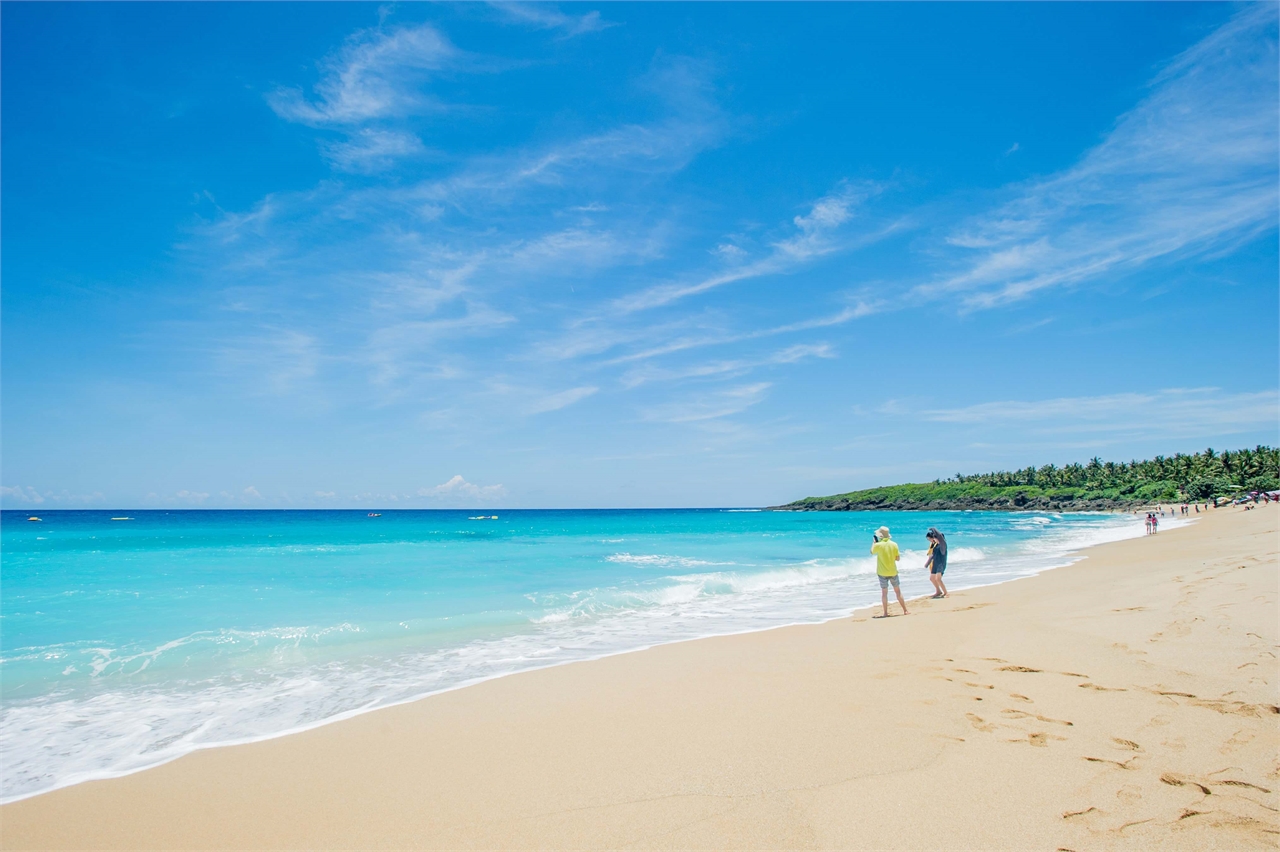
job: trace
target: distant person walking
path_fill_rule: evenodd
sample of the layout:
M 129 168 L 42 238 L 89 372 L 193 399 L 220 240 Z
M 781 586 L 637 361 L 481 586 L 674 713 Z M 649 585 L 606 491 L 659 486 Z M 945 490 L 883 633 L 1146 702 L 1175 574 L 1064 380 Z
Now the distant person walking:
M 935 589 L 934 598 L 944 598 L 949 596 L 942 578 L 947 566 L 947 543 L 944 535 L 935 528 L 930 528 L 925 536 L 930 542 L 928 554 L 925 565 L 930 570 L 930 579 Z
M 876 531 L 870 552 L 877 557 L 877 574 L 882 593 L 882 605 L 883 615 L 877 617 L 888 617 L 888 585 L 892 583 L 897 599 L 902 607 L 904 616 L 908 613 L 899 585 L 898 571 L 896 565 L 900 557 L 899 549 L 896 543 L 891 540 L 889 528 L 882 526 Z

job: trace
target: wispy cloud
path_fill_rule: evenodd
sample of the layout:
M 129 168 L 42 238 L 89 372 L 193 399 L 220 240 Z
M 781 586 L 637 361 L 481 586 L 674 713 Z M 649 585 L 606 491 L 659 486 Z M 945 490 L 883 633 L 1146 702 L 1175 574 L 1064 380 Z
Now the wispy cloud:
M 661 368 L 647 365 L 628 371 L 621 379 L 622 386 L 632 388 L 651 382 L 674 381 L 689 379 L 738 377 L 761 367 L 793 364 L 811 358 L 835 358 L 835 351 L 829 344 L 797 344 L 756 359 L 729 359 L 669 368 Z
M 566 14 L 551 4 L 539 2 L 501 2 L 491 4 L 512 21 L 539 29 L 560 31 L 563 37 L 568 38 L 587 33 L 599 31 L 617 25 L 603 19 L 598 11 L 594 10 L 582 15 Z
M 539 290 L 550 282 L 589 278 L 601 270 L 645 263 L 662 255 L 667 234 L 663 218 L 632 204 L 600 204 L 597 197 L 680 170 L 695 154 L 720 140 L 724 125 L 705 63 L 676 56 L 660 56 L 636 83 L 634 95 L 652 103 L 653 121 L 607 126 L 573 137 L 497 152 L 481 152 L 450 166 L 453 175 L 406 184 L 374 174 L 400 157 L 423 151 L 419 139 L 394 122 L 422 104 L 417 98 L 430 73 L 455 55 L 443 37 L 428 27 L 358 33 L 329 61 L 313 100 L 277 92 L 272 101 L 283 117 L 346 133 L 346 141 L 320 143 L 337 168 L 372 173 L 372 180 L 353 185 L 329 180 L 308 191 L 271 194 L 246 213 L 226 213 L 200 229 L 188 247 L 201 266 L 222 282 L 216 363 L 225 374 L 239 373 L 272 395 L 297 393 L 352 369 L 364 368 L 384 401 L 441 380 L 461 380 L 469 374 L 468 341 L 487 338 L 498 328 L 514 328 L 501 352 L 507 358 L 520 343 L 519 323 L 545 311 Z M 544 215 L 549 206 L 564 215 Z
M 536 402 L 527 409 L 530 414 L 539 414 L 559 410 L 574 404 L 598 392 L 599 388 L 594 386 L 583 386 L 570 389 L 544 397 Z
M 701 422 L 729 416 L 743 411 L 763 401 L 766 391 L 773 385 L 767 381 L 733 387 L 688 399 L 649 407 L 642 412 L 646 420 L 678 424 Z
M 371 128 L 363 128 L 348 137 L 346 141 L 324 144 L 323 149 L 327 157 L 339 168 L 345 171 L 369 173 L 388 169 L 401 159 L 426 154 L 426 148 L 417 136 L 406 131 Z
M 753 260 L 744 260 L 746 253 L 741 247 L 720 245 L 717 253 L 732 264 L 726 269 L 690 282 L 662 284 L 619 299 L 614 306 L 617 311 L 627 313 L 659 307 L 733 283 L 792 271 L 801 265 L 823 255 L 880 239 L 897 229 L 900 223 L 854 234 L 842 234 L 842 227 L 853 219 L 857 208 L 883 189 L 879 185 L 867 183 L 855 184 L 846 181 L 813 203 L 809 213 L 793 217 L 794 232 L 773 242 L 765 255 Z
M 314 97 L 309 98 L 298 88 L 278 88 L 269 95 L 268 103 L 282 118 L 315 126 L 352 125 L 372 120 L 398 116 L 436 106 L 435 102 L 420 90 L 430 72 L 441 70 L 461 55 L 440 32 L 428 24 L 387 30 L 375 29 L 363 30 L 352 35 L 342 49 L 323 63 L 321 79 L 314 87 Z
M 1084 397 L 1069 397 L 1030 401 L 1005 400 L 949 409 L 936 409 L 920 412 L 920 417 L 934 422 L 988 426 L 1032 427 L 1045 432 L 1116 431 L 1146 431 L 1151 433 L 1218 434 L 1268 427 L 1280 428 L 1280 394 L 1276 390 L 1248 393 L 1229 393 L 1217 388 L 1174 388 L 1153 392 L 1122 393 Z
M 988 308 L 1050 288 L 1135 268 L 1158 258 L 1221 251 L 1275 223 L 1275 104 L 1257 95 L 1275 89 L 1273 10 L 1249 6 L 1226 27 L 1170 64 L 1100 143 L 1064 172 L 1011 186 L 987 212 L 924 231 L 892 258 L 894 281 L 881 272 L 890 237 L 947 215 L 943 207 L 904 212 L 885 181 L 836 181 L 824 195 L 795 197 L 786 209 L 726 215 L 712 230 L 692 227 L 704 202 L 671 177 L 732 136 L 738 123 L 723 107 L 716 68 L 701 59 L 662 55 L 618 97 L 630 100 L 607 120 L 580 115 L 532 141 L 469 150 L 460 157 L 429 153 L 419 137 L 423 115 L 444 108 L 448 83 L 481 64 L 430 26 L 362 30 L 324 62 L 314 90 L 277 90 L 269 100 L 282 118 L 316 127 L 322 150 L 340 175 L 304 192 L 271 194 L 246 212 L 225 214 L 200 232 L 193 254 L 218 282 L 217 365 L 275 395 L 380 407 L 410 401 L 415 422 L 461 431 L 482 423 L 514 423 L 582 401 L 602 388 L 636 392 L 648 421 L 705 424 L 745 410 L 765 399 L 771 382 L 785 383 L 787 365 L 836 355 L 836 348 L 808 334 L 930 299 Z M 562 34 L 589 31 L 599 17 L 567 15 L 551 6 L 519 6 L 502 14 Z M 438 169 L 428 178 L 388 168 L 407 157 L 439 156 Z M 875 279 L 867 280 L 852 253 L 876 244 Z M 773 296 L 754 301 L 774 281 L 806 295 L 792 304 Z M 688 397 L 680 383 L 697 381 L 706 392 Z
M 915 288 L 915 297 L 933 298 L 955 294 L 970 308 L 987 308 L 1024 298 L 1038 291 L 1132 270 L 1156 259 L 1216 252 L 1276 226 L 1278 150 L 1276 8 L 1272 3 L 1246 6 L 1227 24 L 1176 58 L 1152 81 L 1149 93 L 1137 106 L 1119 118 L 1107 138 L 1067 171 L 1017 187 L 1015 197 L 990 213 L 978 216 L 951 232 L 949 245 L 962 251 L 960 270 Z
M 852 320 L 875 312 L 876 307 L 870 303 L 860 302 L 836 313 L 780 325 L 744 331 L 672 336 L 662 343 L 612 358 L 602 363 L 610 366 L 641 361 L 698 348 L 717 346 L 778 336 L 809 330 L 841 325 Z

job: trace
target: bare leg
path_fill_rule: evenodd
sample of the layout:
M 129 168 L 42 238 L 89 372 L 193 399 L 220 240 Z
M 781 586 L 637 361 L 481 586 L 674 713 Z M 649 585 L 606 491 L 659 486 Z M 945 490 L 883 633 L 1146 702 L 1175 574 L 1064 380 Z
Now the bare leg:
M 899 587 L 896 583 L 894 587 L 895 594 L 899 603 L 902 607 L 904 615 L 908 614 L 905 602 Z M 886 614 L 887 612 L 887 602 L 886 604 Z
M 939 588 L 943 597 L 947 597 L 949 593 L 946 589 L 942 573 L 931 575 L 931 576 L 937 579 L 934 581 Z
M 888 599 L 888 593 L 886 588 L 882 588 L 882 602 L 883 616 L 887 618 L 889 616 L 887 603 Z

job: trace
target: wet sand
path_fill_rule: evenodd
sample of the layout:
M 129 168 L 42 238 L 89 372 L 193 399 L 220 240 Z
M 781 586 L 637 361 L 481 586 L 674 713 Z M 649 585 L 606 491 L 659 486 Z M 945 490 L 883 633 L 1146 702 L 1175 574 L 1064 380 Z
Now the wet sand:
M 1277 589 L 1280 572 L 1280 508 L 1211 511 L 1193 526 L 1091 549 L 1085 561 L 1032 578 L 913 603 L 911 616 L 872 620 L 870 611 L 825 624 L 684 643 L 504 678 L 272 741 L 203 751 L 129 777 L 83 784 L 0 807 L 0 844 L 5 848 L 476 848 L 1275 849 L 1280 841 L 1280 698 L 1277 688 Z

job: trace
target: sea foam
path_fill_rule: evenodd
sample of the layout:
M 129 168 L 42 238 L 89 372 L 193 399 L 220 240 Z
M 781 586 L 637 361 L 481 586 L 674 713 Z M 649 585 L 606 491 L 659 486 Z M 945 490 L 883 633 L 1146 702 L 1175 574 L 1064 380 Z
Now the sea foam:
M 265 739 L 511 673 L 630 651 L 658 644 L 835 619 L 881 598 L 865 528 L 879 520 L 846 517 L 786 518 L 774 513 L 718 514 L 737 526 L 693 529 L 685 515 L 647 517 L 645 530 L 602 528 L 590 518 L 580 522 L 580 535 L 556 540 L 544 567 L 531 578 L 529 556 L 518 562 L 527 541 L 514 535 L 500 565 L 511 567 L 499 590 L 469 585 L 438 606 L 435 615 L 404 619 L 383 588 L 385 549 L 347 544 L 287 544 L 306 572 L 289 580 L 314 597 L 316 560 L 331 560 L 348 585 L 338 591 L 362 606 L 338 619 L 254 629 L 228 627 L 150 641 L 72 641 L 5 649 L 0 665 L 7 682 L 0 713 L 0 762 L 4 767 L 0 796 L 7 802 L 89 779 L 112 777 L 163 763 L 196 749 Z M 928 524 L 947 529 L 951 547 L 947 580 L 952 590 L 1010 580 L 1071 562 L 1080 547 L 1143 534 L 1139 519 L 1129 516 L 986 516 L 949 513 L 935 517 L 893 516 L 894 531 Z M 908 546 L 918 537 L 895 535 L 903 549 L 900 569 L 904 594 L 929 592 L 924 547 Z M 430 565 L 455 566 L 440 550 L 401 536 L 402 569 L 410 579 Z M 243 553 L 226 552 L 217 570 L 245 572 L 240 580 L 259 590 L 269 563 L 243 565 Z M 293 615 L 319 612 L 306 597 L 290 598 Z M 608 551 L 615 539 L 638 542 L 631 552 Z M 461 535 L 442 535 L 449 548 L 463 547 Z M 423 591 L 444 590 L 443 580 L 423 581 Z M 70 601 L 61 588 L 40 590 Z M 507 595 L 523 583 L 536 588 Z M 614 566 L 570 570 L 556 566 Z

